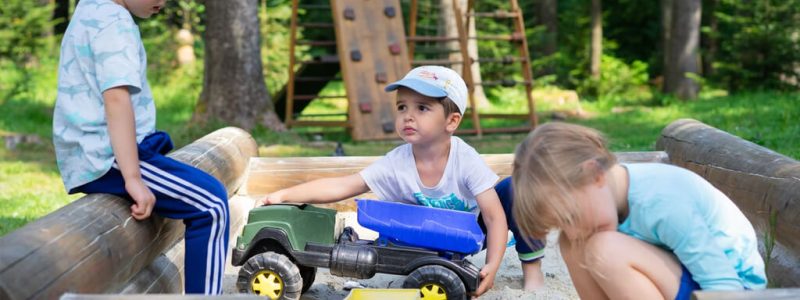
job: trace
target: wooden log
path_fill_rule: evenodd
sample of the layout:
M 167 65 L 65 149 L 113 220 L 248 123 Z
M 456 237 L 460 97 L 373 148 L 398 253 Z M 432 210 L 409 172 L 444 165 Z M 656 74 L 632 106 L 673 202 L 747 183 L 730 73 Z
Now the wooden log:
M 755 227 L 759 240 L 759 249 L 767 264 L 767 274 L 771 286 L 784 287 L 800 287 L 800 216 L 800 162 L 692 119 L 682 119 L 672 123 L 663 130 L 656 147 L 667 152 L 672 163 L 689 169 L 699 174 L 731 198 L 743 212 Z
M 184 243 L 178 242 L 165 253 L 158 256 L 154 261 L 144 268 L 131 279 L 124 288 L 118 291 L 113 291 L 114 294 L 182 294 L 183 290 L 182 280 L 184 261 Z
M 692 299 L 697 300 L 795 300 L 800 298 L 800 288 L 785 288 L 783 289 L 771 289 L 763 290 L 741 291 L 695 291 L 692 296 Z
M 184 261 L 184 243 L 178 241 L 174 246 L 154 260 L 151 264 L 144 268 L 131 279 L 124 288 L 113 293 L 126 294 L 170 294 L 183 292 L 182 284 Z M 246 223 L 246 217 L 250 211 L 254 206 L 256 198 L 249 197 L 241 195 L 234 195 L 229 200 L 230 223 L 229 232 L 231 237 L 238 236 Z M 233 248 L 236 241 L 235 237 L 229 240 L 229 249 Z M 226 261 L 226 266 L 230 266 L 229 255 Z
M 130 217 L 130 201 L 104 194 L 92 194 L 81 198 L 56 211 L 13 232 L 0 239 L 0 299 L 55 299 L 65 292 L 86 293 L 105 293 L 119 290 L 136 274 L 152 262 L 163 252 L 183 237 L 183 225 L 178 221 L 165 219 L 155 216 L 143 221 L 136 221 Z M 249 134 L 237 128 L 224 128 L 216 131 L 168 155 L 210 173 L 225 185 L 230 195 L 239 187 L 249 158 L 258 154 L 255 142 Z
M 362 157 L 286 157 L 282 158 L 262 157 L 252 159 L 248 168 L 249 172 L 247 180 L 243 187 L 243 192 L 249 195 L 264 195 L 277 190 L 312 180 L 322 178 L 349 175 L 358 172 L 380 158 L 380 156 L 364 156 Z M 512 174 L 513 154 L 488 154 L 481 156 L 492 170 L 496 172 L 503 179 Z M 668 158 L 665 152 L 657 151 L 649 152 L 625 152 L 615 153 L 621 162 L 657 162 L 668 163 Z M 342 211 L 355 211 L 354 201 L 343 201 L 327 206 Z M 353 198 L 376 198 L 374 194 L 366 193 Z

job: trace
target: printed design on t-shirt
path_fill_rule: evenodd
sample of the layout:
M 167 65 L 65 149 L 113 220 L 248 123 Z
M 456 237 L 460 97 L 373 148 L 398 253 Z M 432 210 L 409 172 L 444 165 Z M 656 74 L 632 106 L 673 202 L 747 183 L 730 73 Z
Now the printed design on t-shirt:
M 469 207 L 465 200 L 460 199 L 453 193 L 447 196 L 439 197 L 431 197 L 427 196 L 420 192 L 414 193 L 414 197 L 417 201 L 417 204 L 425 206 L 432 207 L 448 209 L 460 211 L 471 212 L 475 207 Z

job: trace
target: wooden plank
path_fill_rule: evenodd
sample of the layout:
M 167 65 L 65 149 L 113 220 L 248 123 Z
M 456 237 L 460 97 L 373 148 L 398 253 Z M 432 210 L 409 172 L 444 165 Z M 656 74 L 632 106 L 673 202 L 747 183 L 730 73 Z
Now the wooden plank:
M 130 202 L 121 198 L 104 194 L 92 194 L 83 197 L 50 214 L 0 238 L 0 299 L 29 299 L 34 298 L 55 299 L 65 292 L 88 293 L 104 293 L 119 290 L 133 277 L 184 236 L 182 222 L 153 216 L 144 221 L 136 221 L 130 217 Z M 221 181 L 232 195 L 242 181 L 248 158 L 257 155 L 256 143 L 249 134 L 237 128 L 224 128 L 216 131 L 170 154 L 169 156 L 207 172 Z
M 689 169 L 701 175 L 733 200 L 754 226 L 759 239 L 759 250 L 767 262 L 767 275 L 771 285 L 779 287 L 800 287 L 800 216 L 800 162 L 695 120 L 683 119 L 672 123 L 663 130 L 656 147 L 667 152 L 672 163 Z
M 800 298 L 800 288 L 785 288 L 783 289 L 772 289 L 748 291 L 697 291 L 692 294 L 692 299 L 697 300 L 776 300 L 792 300 Z
M 354 174 L 360 171 L 381 157 L 377 156 L 366 156 L 354 157 L 285 157 L 281 158 L 261 157 L 251 159 L 248 169 L 248 177 L 243 188 L 244 193 L 251 195 L 264 195 L 274 191 L 316 179 Z M 512 175 L 513 154 L 488 154 L 481 156 L 491 169 L 502 178 Z M 668 163 L 668 158 L 665 152 L 654 151 L 652 152 L 622 152 L 616 154 L 622 162 L 657 162 Z M 353 211 L 355 207 L 352 201 L 343 201 L 329 207 L 342 211 Z M 375 194 L 367 193 L 353 198 L 375 198 Z

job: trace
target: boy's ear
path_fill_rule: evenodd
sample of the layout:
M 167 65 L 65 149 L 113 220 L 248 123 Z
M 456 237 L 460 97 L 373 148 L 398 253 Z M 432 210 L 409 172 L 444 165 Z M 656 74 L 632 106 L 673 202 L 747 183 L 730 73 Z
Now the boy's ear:
M 450 113 L 447 117 L 446 124 L 446 131 L 451 134 L 453 134 L 459 126 L 462 119 L 462 115 L 460 113 L 452 112 L 454 113 Z

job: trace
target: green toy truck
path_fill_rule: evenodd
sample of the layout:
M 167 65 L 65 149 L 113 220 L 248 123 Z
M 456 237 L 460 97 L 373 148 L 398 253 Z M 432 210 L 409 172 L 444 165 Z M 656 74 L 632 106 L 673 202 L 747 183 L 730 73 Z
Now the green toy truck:
M 336 211 L 309 205 L 272 205 L 255 208 L 250 212 L 248 222 L 238 240 L 232 254 L 232 264 L 242 266 L 237 281 L 237 288 L 240 292 L 262 295 L 272 299 L 297 299 L 310 288 L 315 279 L 317 268 L 329 268 L 332 275 L 364 279 L 373 277 L 377 273 L 407 275 L 402 287 L 420 289 L 421 299 L 464 299 L 478 287 L 480 277 L 478 268 L 464 258 L 464 254 L 452 251 L 445 251 L 407 245 L 391 239 L 380 238 L 375 241 L 359 239 L 355 231 L 348 227 L 336 233 Z

